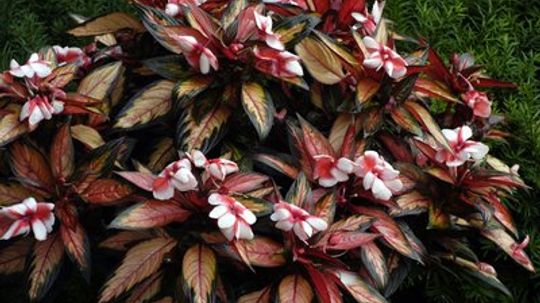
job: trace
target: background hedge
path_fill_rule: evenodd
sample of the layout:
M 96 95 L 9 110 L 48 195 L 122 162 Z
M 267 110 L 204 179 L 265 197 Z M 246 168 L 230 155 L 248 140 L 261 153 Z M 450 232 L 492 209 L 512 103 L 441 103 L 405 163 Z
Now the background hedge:
M 495 102 L 496 111 L 504 114 L 507 119 L 506 129 L 514 135 L 507 144 L 492 147 L 495 153 L 510 164 L 518 163 L 521 167 L 520 174 L 532 188 L 516 195 L 515 200 L 507 201 L 514 214 L 518 229 L 531 235 L 531 243 L 528 251 L 537 269 L 540 269 L 540 67 L 540 0 L 388 0 L 386 16 L 395 22 L 400 33 L 416 37 L 424 37 L 445 57 L 454 52 L 469 52 L 477 58 L 477 62 L 486 66 L 488 74 L 498 79 L 515 81 L 520 86 L 518 90 L 493 92 L 490 96 Z M 86 16 L 94 16 L 117 10 L 131 10 L 124 0 L 0 0 L 0 69 L 6 69 L 12 57 L 23 62 L 30 53 L 45 45 L 81 45 L 84 41 L 72 38 L 64 32 L 74 25 L 68 14 L 74 13 Z M 465 276 L 456 276 L 440 271 L 431 271 L 412 274 L 394 298 L 395 303 L 414 299 L 414 302 L 540 302 L 540 275 L 528 273 L 510 260 L 485 240 L 482 259 L 496 260 L 495 266 L 501 279 L 510 289 L 514 295 L 514 300 L 503 298 L 501 294 Z M 91 287 L 87 287 L 77 274 L 66 268 L 53 302 L 92 302 L 91 296 L 86 296 L 99 288 L 99 268 Z M 19 286 L 10 279 L 0 279 L 0 296 L 10 302 L 16 302 L 25 297 Z

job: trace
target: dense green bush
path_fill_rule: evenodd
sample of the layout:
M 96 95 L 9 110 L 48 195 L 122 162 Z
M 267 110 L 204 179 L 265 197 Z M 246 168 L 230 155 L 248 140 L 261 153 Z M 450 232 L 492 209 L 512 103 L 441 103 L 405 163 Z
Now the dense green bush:
M 494 96 L 497 111 L 506 113 L 508 130 L 513 134 L 508 143 L 496 146 L 496 154 L 509 163 L 515 163 L 521 166 L 520 174 L 531 187 L 529 191 L 523 191 L 507 204 L 512 210 L 519 229 L 531 236 L 529 252 L 536 267 L 540 268 L 540 167 L 540 88 L 538 67 L 540 63 L 540 36 L 537 31 L 540 26 L 540 3 L 511 0 L 411 0 L 401 1 L 394 0 L 388 2 L 386 16 L 394 21 L 402 34 L 424 37 L 445 57 L 454 52 L 471 52 L 478 62 L 486 66 L 488 73 L 495 78 L 515 81 L 520 85 L 517 91 L 497 91 Z M 0 2 L 0 69 L 4 70 L 12 57 L 21 62 L 33 51 L 47 44 L 80 45 L 82 40 L 73 38 L 63 32 L 74 25 L 67 13 L 74 13 L 86 16 L 95 16 L 106 12 L 130 9 L 123 1 L 99 0 L 90 1 L 78 0 L 56 0 L 42 1 L 15 0 Z M 471 279 L 451 276 L 444 272 L 433 272 L 428 275 L 412 276 L 396 297 L 396 301 L 416 296 L 423 290 L 426 300 L 437 302 L 490 302 L 502 300 L 499 294 Z M 540 302 L 540 276 L 530 274 L 513 263 L 501 252 L 496 265 L 500 278 L 512 290 L 516 302 Z M 72 294 L 85 294 L 85 283 L 69 268 L 65 268 L 66 274 L 73 277 L 74 283 L 59 291 L 64 293 L 65 302 L 73 302 L 75 296 L 85 302 L 84 296 Z M 13 291 L 1 286 L 2 293 L 14 295 Z M 492 248 L 492 244 L 486 241 L 481 244 Z M 490 254 L 497 250 L 490 249 Z

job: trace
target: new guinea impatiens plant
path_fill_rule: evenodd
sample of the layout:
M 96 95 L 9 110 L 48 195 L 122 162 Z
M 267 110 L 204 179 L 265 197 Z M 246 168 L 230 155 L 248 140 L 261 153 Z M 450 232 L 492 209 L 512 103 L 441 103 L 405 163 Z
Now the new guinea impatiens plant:
M 74 15 L 78 25 L 68 32 L 74 36 L 94 38 L 86 47 L 44 47 L 23 64 L 13 60 L 9 69 L 0 74 L 0 143 L 4 157 L 0 169 L 0 274 L 28 271 L 28 298 L 34 302 L 53 295 L 62 265 L 68 258 L 89 282 L 96 267 L 111 274 L 91 300 L 102 302 L 323 302 L 387 303 L 413 268 L 420 272 L 435 268 L 468 274 L 510 296 L 493 266 L 475 256 L 480 236 L 492 242 L 525 269 L 535 271 L 525 251 L 529 239 L 517 231 L 507 206 L 515 190 L 528 188 L 519 177 L 517 165 L 511 167 L 489 154 L 490 142 L 503 141 L 510 135 L 498 127 L 504 119 L 494 113 L 486 88 L 512 88 L 516 85 L 487 77 L 469 54 L 451 56 L 448 66 L 427 42 L 396 34 L 383 16 L 384 1 L 332 0 L 260 1 L 235 0 L 229 1 L 133 0 L 139 18 L 120 12 L 89 19 Z M 123 257 L 115 269 L 109 269 L 106 250 Z

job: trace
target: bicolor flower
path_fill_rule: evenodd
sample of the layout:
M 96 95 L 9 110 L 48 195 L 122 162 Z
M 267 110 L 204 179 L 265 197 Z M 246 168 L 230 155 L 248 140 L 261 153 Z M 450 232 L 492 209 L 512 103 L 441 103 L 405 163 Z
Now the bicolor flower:
M 52 211 L 55 208 L 53 203 L 37 202 L 33 197 L 29 197 L 20 203 L 0 209 L 0 220 L 12 220 L 11 224 L 7 230 L 2 236 L 1 240 L 7 240 L 22 234 L 28 234 L 32 230 L 36 239 L 42 241 L 47 238 L 47 234 L 51 232 L 55 221 L 54 215 Z
M 315 161 L 315 165 L 313 175 L 314 179 L 317 180 L 322 187 L 331 187 L 335 185 L 340 182 L 344 182 L 349 179 L 348 172 L 352 171 L 352 168 L 354 164 L 352 161 L 343 157 L 336 161 L 332 156 L 328 155 L 319 155 L 314 157 Z
M 363 65 L 369 68 L 379 70 L 384 67 L 385 71 L 390 77 L 394 79 L 398 79 L 402 77 L 406 74 L 407 70 L 407 62 L 396 52 L 392 49 L 385 45 L 379 43 L 371 37 L 367 36 L 363 38 L 363 42 L 367 49 L 370 54 L 364 59 Z
M 257 60 L 256 59 L 255 67 L 259 70 L 279 78 L 287 78 L 299 76 L 303 76 L 303 70 L 300 61 L 300 57 L 287 51 L 280 51 L 267 47 L 255 47 L 253 52 Z
M 254 11 L 254 15 L 255 23 L 257 27 L 258 31 L 258 35 L 260 39 L 265 41 L 268 46 L 277 50 L 281 51 L 285 49 L 284 45 L 280 40 L 280 35 L 276 34 L 272 31 L 273 23 L 271 16 L 264 16 L 256 11 Z
M 328 226 L 327 222 L 321 218 L 312 215 L 302 208 L 286 202 L 280 202 L 274 205 L 274 211 L 270 218 L 273 221 L 277 222 L 275 226 L 277 228 L 284 231 L 293 231 L 299 239 L 305 242 L 316 233 L 326 230 Z
M 37 125 L 40 121 L 44 120 L 50 120 L 54 114 L 58 114 L 62 112 L 64 108 L 64 103 L 60 101 L 56 100 L 50 102 L 47 96 L 38 95 L 30 99 L 28 99 L 22 108 L 20 113 L 19 120 L 22 121 L 28 118 L 28 122 L 31 127 Z
M 187 154 L 189 158 L 197 168 L 203 168 L 213 177 L 220 180 L 224 180 L 227 175 L 234 173 L 238 171 L 238 167 L 236 163 L 232 161 L 225 159 L 220 158 L 212 159 L 208 160 L 202 152 L 198 150 L 192 150 L 191 154 Z
M 359 177 L 363 178 L 362 183 L 365 190 L 370 190 L 375 198 L 382 200 L 388 200 L 403 188 L 403 184 L 399 178 L 399 171 L 395 169 L 387 162 L 377 152 L 368 150 L 364 154 L 364 155 L 355 160 L 355 164 L 354 173 Z
M 192 172 L 191 163 L 188 159 L 182 159 L 169 164 L 158 176 L 153 183 L 152 190 L 154 198 L 161 200 L 166 200 L 172 198 L 174 195 L 174 190 L 176 189 L 183 192 L 197 189 L 198 183 Z
M 195 37 L 188 35 L 173 35 L 172 37 L 178 44 L 182 50 L 182 52 L 190 65 L 198 70 L 203 74 L 209 73 L 211 67 L 216 71 L 219 67 L 218 60 L 214 53 L 202 43 L 198 41 Z
M 10 63 L 10 74 L 16 77 L 22 78 L 23 77 L 32 78 L 36 75 L 40 78 L 47 77 L 52 71 L 52 69 L 49 62 L 45 60 L 40 59 L 38 53 L 33 53 L 28 60 L 24 65 L 20 65 L 15 59 L 12 59 Z
M 59 66 L 72 63 L 78 66 L 86 66 L 90 64 L 91 60 L 84 52 L 83 50 L 77 47 L 61 47 L 57 45 L 52 47 L 56 55 L 56 58 Z
M 485 118 L 488 118 L 491 114 L 491 107 L 492 103 L 488 98 L 486 93 L 474 90 L 470 90 L 463 94 L 462 95 L 462 99 L 473 111 L 474 116 Z
M 472 129 L 468 126 L 464 126 L 453 129 L 443 129 L 442 132 L 451 147 L 451 151 L 443 148 L 439 147 L 435 157 L 437 161 L 446 163 L 447 166 L 452 167 L 456 167 L 461 165 L 470 160 L 481 160 L 486 156 L 489 150 L 488 146 L 487 146 L 482 143 L 474 141 L 468 139 L 472 137 Z
M 206 2 L 206 0 L 168 0 L 168 2 L 165 7 L 165 13 L 170 16 L 173 17 L 180 15 L 183 6 L 195 5 L 198 6 Z
M 371 14 L 369 14 L 366 6 L 364 12 L 353 12 L 352 15 L 353 18 L 362 25 L 362 30 L 365 35 L 372 35 L 375 31 L 382 17 L 382 13 L 385 5 L 385 1 L 380 1 L 376 0 L 373 5 L 372 9 Z
M 229 196 L 214 193 L 209 196 L 208 201 L 209 204 L 215 206 L 209 214 L 209 217 L 213 219 L 217 219 L 218 226 L 225 237 L 230 241 L 234 239 L 242 239 L 251 240 L 254 236 L 251 226 L 256 222 L 256 216 L 242 204 Z

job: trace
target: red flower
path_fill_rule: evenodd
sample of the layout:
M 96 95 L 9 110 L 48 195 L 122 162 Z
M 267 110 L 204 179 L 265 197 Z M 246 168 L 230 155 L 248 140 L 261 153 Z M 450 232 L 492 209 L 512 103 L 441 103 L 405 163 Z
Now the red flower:
M 40 241 L 47 239 L 47 234 L 51 232 L 54 224 L 55 218 L 52 212 L 54 208 L 54 204 L 50 203 L 40 202 L 38 203 L 34 198 L 30 197 L 21 202 L 21 203 L 0 209 L 0 221 L 8 220 L 12 221 L 11 225 L 3 235 L 1 239 L 4 241 L 22 234 L 28 234 L 32 230 L 36 239 Z
M 324 187 L 331 187 L 337 184 L 337 183 L 347 181 L 349 178 L 347 173 L 351 171 L 354 164 L 351 160 L 342 157 L 337 162 L 332 156 L 326 155 L 320 155 L 314 157 L 316 161 L 313 174 L 315 180 L 318 180 L 319 184 Z
M 303 70 L 298 56 L 286 51 L 280 51 L 267 47 L 254 47 L 254 54 L 257 59 L 255 65 L 256 68 L 261 71 L 272 75 L 279 78 L 289 78 L 299 76 L 303 76 Z

